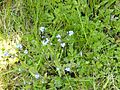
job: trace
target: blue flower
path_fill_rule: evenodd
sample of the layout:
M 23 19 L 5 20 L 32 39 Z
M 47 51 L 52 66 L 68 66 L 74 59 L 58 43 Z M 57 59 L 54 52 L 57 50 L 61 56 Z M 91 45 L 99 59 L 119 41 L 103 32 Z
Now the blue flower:
M 28 54 L 28 50 L 24 50 L 24 54 Z
M 46 31 L 45 30 L 45 27 L 41 27 L 38 29 L 42 32 Z
M 39 79 L 40 77 L 39 73 L 36 73 L 35 76 L 36 79 Z
M 9 56 L 9 54 L 10 53 L 6 52 L 5 51 L 4 56 Z
M 66 71 L 70 72 L 70 68 L 68 67 L 64 69 L 66 70 L 64 71 Z
M 61 43 L 61 47 L 65 47 L 65 43 Z
M 46 39 L 42 41 L 43 46 L 44 45 L 47 45 L 49 43 L 49 39 L 47 37 Z
M 60 39 L 61 37 L 59 33 L 56 37 L 56 38 Z
M 45 36 L 42 36 L 42 38 L 45 38 Z
M 22 44 L 17 44 L 16 47 L 17 48 L 21 50 L 23 48 Z
M 73 31 L 69 31 L 67 32 L 69 36 L 71 36 L 75 33 Z

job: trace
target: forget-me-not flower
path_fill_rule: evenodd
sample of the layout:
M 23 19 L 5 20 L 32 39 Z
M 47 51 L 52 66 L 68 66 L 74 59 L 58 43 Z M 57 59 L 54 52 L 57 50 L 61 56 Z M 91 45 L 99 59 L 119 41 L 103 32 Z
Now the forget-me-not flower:
M 69 36 L 71 36 L 75 33 L 73 31 L 69 31 L 67 32 Z
M 38 29 L 42 32 L 46 31 L 45 30 L 45 27 L 41 27 Z
M 61 69 L 57 67 L 56 70 L 59 71 Z
M 61 39 L 58 39 L 58 42 L 61 42 Z
M 42 36 L 42 38 L 45 38 L 45 36 Z
M 35 76 L 36 79 L 39 79 L 40 77 L 39 73 L 36 73 Z
M 59 33 L 56 37 L 56 38 L 60 39 L 61 37 Z
M 50 45 L 53 45 L 53 43 L 50 43 Z
M 23 48 L 22 44 L 17 44 L 16 47 L 17 48 L 21 50 Z
M 47 37 L 46 39 L 42 41 L 43 46 L 44 45 L 47 45 L 49 43 L 49 39 Z
M 6 50 L 6 52 L 4 52 L 4 56 L 9 56 L 9 54 Z
M 65 43 L 61 43 L 61 47 L 65 47 Z
M 66 70 L 64 71 L 69 71 L 70 73 L 70 68 L 68 67 L 64 69 Z
M 24 50 L 24 54 L 28 54 L 28 50 Z

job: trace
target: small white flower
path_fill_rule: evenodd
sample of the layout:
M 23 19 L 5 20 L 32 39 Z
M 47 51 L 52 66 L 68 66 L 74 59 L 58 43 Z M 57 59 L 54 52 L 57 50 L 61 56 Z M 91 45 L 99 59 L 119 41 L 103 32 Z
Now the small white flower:
M 61 37 L 59 33 L 56 37 L 56 38 L 60 39 Z
M 46 38 L 46 41 L 49 42 L 49 40 L 50 39 Z
M 46 31 L 45 30 L 45 27 L 41 27 L 38 29 L 42 32 Z
M 61 42 L 61 39 L 58 39 L 58 42 Z
M 20 50 L 24 47 L 20 44 L 19 44 L 15 46 L 17 47 L 16 48 L 20 49 Z
M 56 70 L 59 71 L 61 69 L 57 67 Z
M 50 45 L 53 45 L 53 43 L 50 43 Z
M 47 43 L 44 39 L 42 42 L 43 45 L 47 45 Z
M 61 47 L 65 47 L 65 43 L 61 43 Z
M 39 73 L 36 73 L 35 76 L 36 79 L 39 79 L 40 77 Z
M 120 18 L 118 17 L 117 17 L 114 15 L 112 15 L 111 18 L 111 20 L 116 20 Z
M 119 19 L 119 17 L 115 17 L 115 20 Z
M 49 43 L 49 39 L 47 37 L 46 39 L 42 41 L 43 46 L 44 45 L 47 45 Z
M 111 19 L 114 19 L 114 16 L 116 15 L 111 15 Z
M 42 38 L 45 38 L 45 36 L 42 36 Z
M 24 54 L 28 54 L 28 50 L 24 50 Z
M 64 71 L 69 71 L 70 73 L 70 68 L 69 67 L 64 69 L 66 70 Z
M 69 31 L 67 32 L 69 36 L 73 35 L 75 33 L 73 31 Z

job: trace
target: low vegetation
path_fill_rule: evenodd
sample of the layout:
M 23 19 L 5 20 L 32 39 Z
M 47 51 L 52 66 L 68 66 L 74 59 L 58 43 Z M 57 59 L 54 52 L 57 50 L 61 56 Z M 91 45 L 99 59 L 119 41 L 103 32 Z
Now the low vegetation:
M 120 0 L 0 0 L 0 90 L 119 90 L 120 88 Z

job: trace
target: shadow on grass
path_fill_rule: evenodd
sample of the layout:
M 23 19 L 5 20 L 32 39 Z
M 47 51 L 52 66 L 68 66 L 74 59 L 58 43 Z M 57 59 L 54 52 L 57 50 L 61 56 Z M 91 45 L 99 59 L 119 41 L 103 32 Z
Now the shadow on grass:
M 0 39 L 0 90 L 3 90 L 4 84 L 4 77 L 3 79 L 2 75 L 7 72 L 3 72 L 6 71 L 7 71 L 7 67 L 10 66 L 14 65 L 16 61 L 17 63 L 19 59 L 18 54 L 20 47 L 19 47 L 21 39 L 19 34 L 14 33 L 13 32 L 11 36 L 10 34 L 7 38 L 4 38 L 1 34 Z

